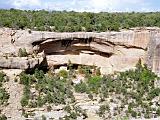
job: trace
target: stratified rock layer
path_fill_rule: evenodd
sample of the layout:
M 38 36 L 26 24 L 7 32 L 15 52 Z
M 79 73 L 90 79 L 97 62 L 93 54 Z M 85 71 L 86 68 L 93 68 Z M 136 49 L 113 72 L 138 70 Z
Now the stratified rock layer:
M 136 29 L 118 32 L 106 32 L 100 33 L 86 32 L 64 33 L 47 32 L 37 31 L 31 31 L 31 33 L 27 30 L 13 30 L 5 28 L 0 29 L 0 56 L 8 55 L 8 56 L 12 55 L 17 56 L 19 48 L 25 48 L 29 54 L 38 53 L 44 53 L 49 67 L 67 64 L 69 60 L 74 64 L 93 65 L 101 67 L 101 72 L 105 74 L 112 73 L 116 71 L 124 71 L 128 69 L 134 68 L 135 65 L 140 58 L 143 62 L 149 64 L 147 65 L 157 73 L 159 73 L 159 61 L 158 57 L 160 56 L 159 49 L 159 33 L 160 29 L 148 29 L 138 30 Z M 36 65 L 40 65 L 43 60 L 36 62 L 37 58 L 27 61 L 23 58 L 16 58 L 12 58 L 12 59 L 12 63 L 10 59 L 8 60 L 1 59 L 0 64 L 0 68 L 19 68 L 21 69 L 32 68 Z M 18 62 L 13 62 L 14 61 L 20 61 Z M 44 56 L 41 57 L 44 58 Z

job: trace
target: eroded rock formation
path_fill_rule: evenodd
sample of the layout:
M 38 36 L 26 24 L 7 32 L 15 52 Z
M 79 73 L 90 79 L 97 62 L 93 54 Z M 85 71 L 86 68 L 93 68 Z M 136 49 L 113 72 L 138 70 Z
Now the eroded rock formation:
M 74 64 L 93 65 L 97 66 L 101 68 L 102 73 L 112 73 L 115 71 L 123 71 L 134 67 L 138 60 L 141 59 L 145 63 L 147 63 L 150 68 L 157 73 L 160 71 L 159 66 L 160 47 L 159 42 L 160 35 L 159 34 L 160 29 L 148 29 L 138 30 L 136 29 L 118 32 L 106 32 L 100 33 L 86 32 L 64 33 L 46 32 L 36 31 L 32 31 L 31 33 L 27 30 L 13 30 L 5 28 L 0 29 L 0 56 L 8 55 L 17 56 L 19 48 L 25 48 L 29 54 L 38 53 L 44 53 L 49 67 L 58 65 L 62 65 L 67 64 L 69 60 Z M 39 60 L 36 62 L 38 58 L 32 58 L 32 60 L 16 57 L 6 60 L 2 56 L 0 63 L 0 68 L 10 68 L 10 67 L 23 69 L 32 68 L 36 65 L 40 65 L 43 60 Z M 42 55 L 41 58 L 45 58 Z M 18 61 L 20 62 L 13 62 Z

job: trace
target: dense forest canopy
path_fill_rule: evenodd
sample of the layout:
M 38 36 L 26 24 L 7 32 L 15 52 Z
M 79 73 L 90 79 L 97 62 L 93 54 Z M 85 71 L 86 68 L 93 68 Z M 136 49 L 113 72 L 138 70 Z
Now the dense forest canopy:
M 69 12 L 65 11 L 49 11 L 41 10 L 37 11 L 25 10 L 19 10 L 13 9 L 7 10 L 1 9 L 0 12 L 0 27 L 6 27 L 18 29 L 24 29 L 28 28 L 34 30 L 46 31 L 65 32 L 85 31 L 89 32 L 94 31 L 100 32 L 107 31 L 118 31 L 121 29 L 126 29 L 134 27 L 151 27 L 155 26 L 160 27 L 160 12 L 139 13 L 131 12 L 133 13 L 106 13 L 108 12 L 94 13 L 84 12 L 80 13 L 72 11 Z

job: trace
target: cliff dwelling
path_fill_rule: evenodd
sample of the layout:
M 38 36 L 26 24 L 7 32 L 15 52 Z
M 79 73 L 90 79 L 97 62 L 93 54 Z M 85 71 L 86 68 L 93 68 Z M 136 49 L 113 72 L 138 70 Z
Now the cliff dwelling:
M 52 41 L 46 41 L 41 43 L 40 45 L 39 52 L 45 51 L 43 52 L 45 53 L 48 63 L 48 65 L 51 66 L 63 65 L 68 63 L 69 60 L 70 62 L 71 60 L 72 64 L 79 65 L 86 65 L 91 66 L 95 65 L 96 66 L 103 67 L 108 66 L 108 63 L 110 62 L 106 62 L 113 54 L 114 46 L 108 43 L 104 46 L 105 45 L 101 45 L 100 40 L 97 40 L 93 38 L 83 38 L 79 39 L 67 39 Z M 104 48 L 107 44 L 108 48 L 107 46 L 108 49 L 104 49 Z
M 26 58 L 10 57 L 1 64 L 1 67 L 6 68 L 11 67 L 9 68 L 25 69 L 32 68 L 35 66 L 42 65 L 41 63 L 44 59 L 42 54 L 44 54 L 48 67 L 65 65 L 70 60 L 73 64 L 78 65 L 82 65 L 95 66 L 100 67 L 103 74 L 107 74 L 112 73 L 118 71 L 124 71 L 129 69 L 134 68 L 140 58 L 144 63 L 149 64 L 153 64 L 151 60 L 149 63 L 146 59 L 148 55 L 148 53 L 153 54 L 153 49 L 149 49 L 150 43 L 154 42 L 156 38 L 154 36 L 158 34 L 157 30 L 152 31 L 145 29 L 140 31 L 134 30 L 129 30 L 118 32 L 106 32 L 102 33 L 86 32 L 62 33 L 46 32 L 33 31 L 30 33 L 26 30 L 19 30 L 15 31 L 14 37 L 15 41 L 12 45 L 10 42 L 11 37 L 7 34 L 13 31 L 9 29 L 5 29 L 0 31 L 2 34 L 0 37 L 2 46 L 0 50 L 3 55 L 12 54 L 12 56 L 17 56 L 18 52 L 20 48 L 25 48 L 27 52 L 32 57 L 35 50 L 39 57 L 34 58 L 30 57 Z M 159 71 L 159 68 L 151 67 L 154 70 Z M 158 46 L 155 55 L 159 54 Z M 18 59 L 25 59 L 25 62 L 20 60 L 16 61 Z M 158 58 L 151 57 L 154 59 L 158 61 Z M 158 62 L 156 62 L 154 66 L 157 66 Z M 6 58 L 4 58 L 4 56 L 2 60 Z M 14 62 L 15 64 L 11 64 Z

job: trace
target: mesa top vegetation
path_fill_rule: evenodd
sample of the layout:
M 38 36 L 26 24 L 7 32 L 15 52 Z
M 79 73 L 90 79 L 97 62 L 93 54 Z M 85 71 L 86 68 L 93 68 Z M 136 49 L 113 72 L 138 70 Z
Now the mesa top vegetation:
M 151 27 L 155 26 L 160 27 L 160 12 L 139 13 L 131 12 L 133 13 L 108 13 L 104 12 L 98 13 L 94 13 L 84 12 L 80 13 L 72 11 L 69 12 L 65 11 L 47 11 L 43 10 L 37 11 L 25 10 L 25 11 L 13 9 L 7 10 L 0 9 L 0 27 L 6 27 L 18 29 L 24 29 L 28 28 L 33 30 L 44 31 L 66 32 L 86 31 L 87 32 L 98 31 L 96 32 L 111 31 L 118 31 L 121 29 L 126 29 L 134 27 Z

